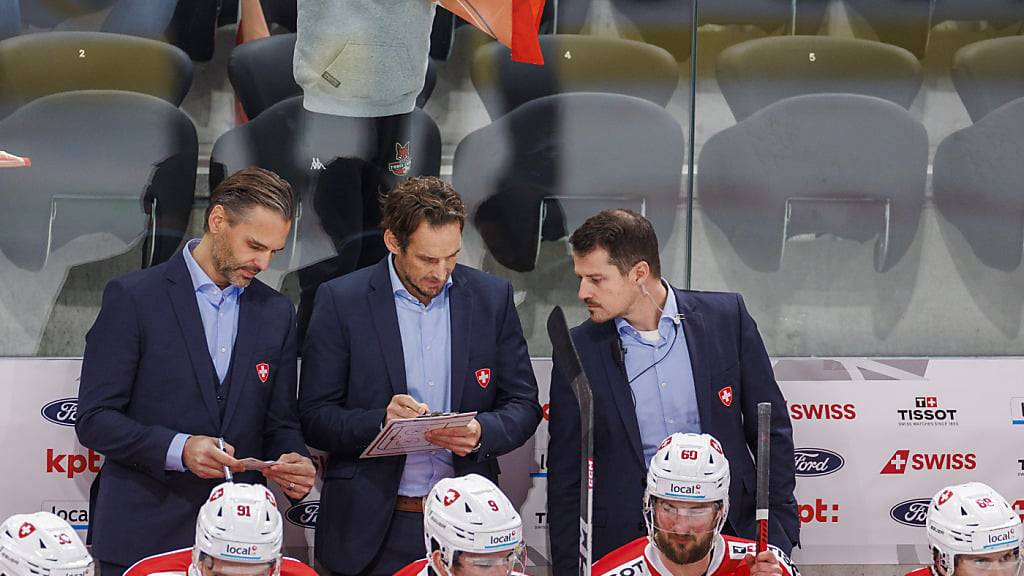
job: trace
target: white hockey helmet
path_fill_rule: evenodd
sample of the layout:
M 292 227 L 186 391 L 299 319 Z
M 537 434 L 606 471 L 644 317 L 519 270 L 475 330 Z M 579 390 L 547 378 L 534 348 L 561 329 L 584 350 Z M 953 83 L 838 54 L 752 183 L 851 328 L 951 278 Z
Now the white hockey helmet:
M 94 576 L 94 561 L 75 531 L 66 521 L 49 512 L 37 512 L 30 514 L 16 514 L 7 519 L 0 528 L 0 576 Z
M 424 536 L 428 556 L 435 550 L 440 550 L 445 569 L 451 574 L 454 562 L 459 552 L 488 553 L 507 551 L 513 553 L 513 560 L 521 562 L 524 548 L 522 521 L 514 506 L 495 484 L 486 478 L 475 473 L 460 477 L 442 479 L 434 486 L 424 501 Z
M 709 434 L 676 433 L 664 439 L 649 465 L 644 501 L 644 514 L 648 524 L 649 533 L 653 535 L 653 498 L 691 502 L 721 502 L 721 513 L 715 528 L 716 533 L 721 531 L 728 513 L 730 474 L 728 462 L 719 442 Z
M 214 488 L 200 510 L 196 523 L 196 536 L 192 562 L 201 574 L 204 562 L 212 565 L 214 558 L 237 564 L 237 573 L 277 575 L 280 570 L 283 529 L 281 516 L 272 493 L 263 485 L 226 482 Z
M 930 504 L 926 520 L 927 533 L 930 546 L 939 552 L 939 560 L 947 576 L 953 576 L 957 555 L 973 555 L 1012 550 L 1020 550 L 1022 543 L 1022 523 L 1019 516 L 999 493 L 984 483 L 971 482 L 944 488 L 935 495 Z

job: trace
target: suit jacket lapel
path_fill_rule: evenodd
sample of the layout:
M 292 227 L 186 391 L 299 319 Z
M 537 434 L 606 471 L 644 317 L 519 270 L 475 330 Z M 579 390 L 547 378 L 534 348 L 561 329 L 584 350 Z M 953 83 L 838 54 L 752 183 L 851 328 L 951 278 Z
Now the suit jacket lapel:
M 220 417 L 215 396 L 214 370 L 209 354 L 207 343 L 190 274 L 184 260 L 184 256 L 179 252 L 169 261 L 166 276 L 168 294 L 180 329 L 184 339 L 201 398 L 216 429 L 220 429 Z
M 615 405 L 618 411 L 631 446 L 636 457 L 643 467 L 647 466 L 644 460 L 639 427 L 632 393 L 623 369 L 618 364 L 615 359 L 615 350 L 619 345 L 619 337 L 613 321 L 610 321 L 600 328 L 601 333 L 594 343 L 598 347 L 594 355 L 601 359 L 604 371 L 605 381 L 608 386 Z
M 705 359 L 707 358 L 705 329 L 702 315 L 691 303 L 683 291 L 673 289 L 676 299 L 679 312 L 685 316 L 682 324 L 691 364 L 699 415 L 701 420 L 701 429 L 706 432 L 712 431 L 710 405 L 717 398 L 712 390 L 708 368 Z
M 473 315 L 473 299 L 472 292 L 467 280 L 460 272 L 460 268 L 456 267 L 453 273 L 453 283 L 449 290 L 449 307 L 451 338 L 451 372 L 450 406 L 452 411 L 460 411 L 464 383 L 468 380 L 469 360 L 469 341 Z
M 367 297 L 376 332 L 385 361 L 385 365 L 394 394 L 408 394 L 404 356 L 393 290 L 391 284 L 387 256 L 376 267 L 371 277 L 370 290 Z
M 251 378 L 256 372 L 255 363 L 263 360 L 252 358 L 258 342 L 263 322 L 260 322 L 263 308 L 256 297 L 256 292 L 252 286 L 241 293 L 239 300 L 239 309 L 238 326 L 231 358 L 230 379 L 228 394 L 228 403 L 222 428 L 222 433 L 228 429 L 233 414 L 238 405 L 243 389 L 247 382 L 252 382 Z

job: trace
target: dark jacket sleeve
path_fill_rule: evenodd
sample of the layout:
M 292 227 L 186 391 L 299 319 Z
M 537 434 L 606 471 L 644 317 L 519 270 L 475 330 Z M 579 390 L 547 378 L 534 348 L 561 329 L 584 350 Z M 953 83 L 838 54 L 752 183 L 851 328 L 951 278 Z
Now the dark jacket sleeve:
M 743 395 L 744 435 L 751 453 L 756 455 L 757 445 L 757 403 L 769 401 L 772 405 L 770 450 L 769 541 L 788 554 L 799 541 L 799 521 L 794 493 L 795 479 L 794 448 L 791 423 L 785 399 L 775 379 L 771 363 L 755 322 L 746 309 L 742 297 L 737 294 L 740 342 L 741 372 Z
M 350 384 L 350 337 L 340 316 L 330 286 L 323 284 L 318 289 L 308 330 L 305 338 L 298 403 L 302 428 L 306 441 L 310 446 L 335 454 L 357 457 L 379 433 L 386 413 L 386 408 L 375 409 L 345 408 Z
M 554 576 L 574 576 L 578 574 L 580 505 L 580 475 L 581 471 L 580 434 L 580 417 L 579 408 L 568 381 L 559 368 L 559 359 L 556 355 L 553 359 L 553 367 L 551 375 L 548 425 L 549 435 L 548 455 L 547 506 L 552 569 Z
M 142 424 L 127 416 L 126 411 L 131 400 L 142 348 L 142 335 L 134 300 L 120 280 L 112 280 L 105 288 L 98 317 L 86 336 L 86 345 L 80 379 L 78 413 L 75 428 L 80 443 L 114 461 L 163 481 L 166 475 L 164 469 L 168 448 L 176 432 L 163 426 Z
M 309 457 L 299 422 L 297 402 L 297 329 L 294 309 L 288 302 L 288 329 L 281 352 L 281 365 L 275 377 L 271 398 L 264 421 L 264 458 L 275 459 L 286 453 L 293 452 Z
M 497 343 L 497 374 L 504 375 L 496 382 L 499 386 L 492 411 L 478 413 L 477 419 L 481 426 L 480 450 L 475 454 L 479 462 L 508 453 L 526 443 L 534 433 L 542 417 L 538 396 L 538 390 L 520 320 L 515 309 L 511 284 L 507 284 L 507 293 Z

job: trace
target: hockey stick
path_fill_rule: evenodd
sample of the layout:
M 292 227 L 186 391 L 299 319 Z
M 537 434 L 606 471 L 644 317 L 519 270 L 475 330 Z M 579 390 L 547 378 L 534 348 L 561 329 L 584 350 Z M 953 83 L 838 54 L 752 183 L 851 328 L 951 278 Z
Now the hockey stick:
M 766 551 L 768 544 L 769 490 L 770 446 L 771 404 L 767 402 L 762 402 L 757 405 L 756 502 L 756 518 L 758 526 L 757 553 Z
M 592 567 L 592 522 L 594 470 L 593 461 L 593 412 L 591 388 L 570 335 L 564 314 L 560 307 L 556 306 L 549 316 L 547 323 L 548 334 L 553 346 L 553 356 L 559 360 L 579 405 L 580 420 L 581 471 L 579 572 L 581 576 L 590 576 Z

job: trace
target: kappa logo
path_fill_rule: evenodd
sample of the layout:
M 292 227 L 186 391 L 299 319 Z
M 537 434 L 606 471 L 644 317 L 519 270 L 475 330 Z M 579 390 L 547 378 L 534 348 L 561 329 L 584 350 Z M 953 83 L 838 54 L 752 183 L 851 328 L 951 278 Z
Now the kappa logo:
M 411 142 L 407 142 L 404 146 L 400 143 L 396 143 L 396 160 L 388 164 L 388 168 L 391 173 L 397 176 L 404 176 L 408 174 L 411 168 L 412 159 L 411 161 L 410 146 Z
M 731 406 L 733 399 L 733 394 L 731 386 L 726 387 L 721 389 L 718 393 L 720 400 L 724 406 L 729 407 Z
M 261 382 L 266 382 L 269 377 L 270 371 L 270 367 L 268 363 L 264 362 L 259 362 L 261 363 L 256 364 L 256 371 L 257 375 Z
M 457 490 L 453 489 L 449 489 L 446 493 L 443 498 L 443 503 L 446 507 L 451 505 L 458 500 L 461 495 Z
M 475 371 L 475 376 L 478 383 L 482 388 L 486 389 L 491 379 L 491 368 L 482 368 Z
M 322 161 L 317 157 L 313 157 L 310 168 L 310 170 L 325 170 L 326 168 Z
M 35 532 L 36 528 L 31 523 L 25 522 L 20 526 L 18 533 L 19 538 L 23 539 Z

